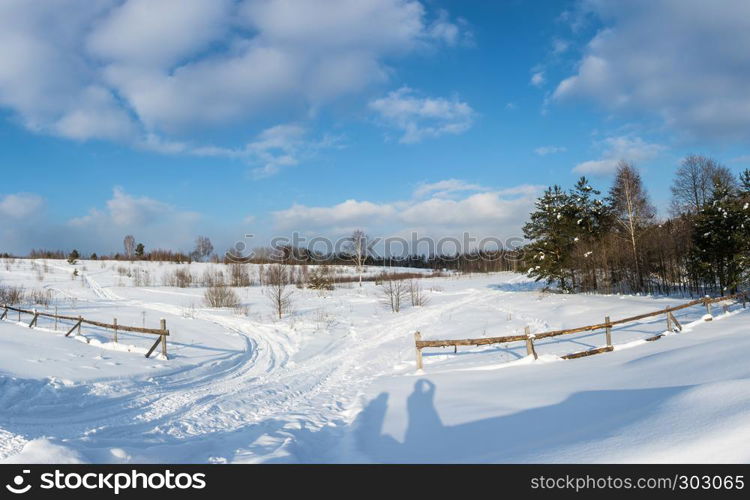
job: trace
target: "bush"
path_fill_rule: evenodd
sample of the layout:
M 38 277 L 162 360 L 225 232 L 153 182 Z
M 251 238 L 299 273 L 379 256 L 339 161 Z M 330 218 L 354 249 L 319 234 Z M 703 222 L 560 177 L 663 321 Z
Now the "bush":
M 162 277 L 162 282 L 164 286 L 170 286 L 182 288 L 190 287 L 194 279 L 188 268 L 178 268 L 174 270 L 165 272 Z
M 251 286 L 251 281 L 249 271 L 246 265 L 239 263 L 232 263 L 229 265 L 230 273 L 230 282 L 231 286 L 236 287 L 246 287 Z
M 33 289 L 29 294 L 28 298 L 33 304 L 38 305 L 45 306 L 43 307 L 48 308 L 52 300 L 52 291 L 48 289 Z
M 0 286 L 0 303 L 7 305 L 17 305 L 23 302 L 25 298 L 25 291 L 23 287 L 19 286 Z
M 315 267 L 308 273 L 307 282 L 308 288 L 315 290 L 332 290 L 334 289 L 332 276 L 328 265 L 320 265 Z
M 223 285 L 217 285 L 207 288 L 204 294 L 204 302 L 206 306 L 215 308 L 226 307 L 238 308 L 240 305 L 240 300 L 234 290 L 222 284 Z

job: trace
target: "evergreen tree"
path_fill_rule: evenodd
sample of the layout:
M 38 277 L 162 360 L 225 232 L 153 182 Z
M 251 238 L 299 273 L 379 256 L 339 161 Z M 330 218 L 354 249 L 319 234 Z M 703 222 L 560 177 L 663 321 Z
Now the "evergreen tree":
M 68 256 L 67 260 L 69 264 L 74 265 L 72 264 L 76 264 L 77 261 L 80 257 L 79 253 L 75 248 Z
M 528 266 L 528 275 L 539 281 L 545 279 L 549 285 L 556 282 L 563 291 L 570 292 L 574 290 L 575 282 L 571 264 L 572 253 L 576 243 L 577 226 L 576 221 L 576 208 L 570 195 L 562 190 L 560 186 L 556 185 L 547 189 L 541 198 L 536 201 L 535 206 L 536 210 L 530 215 L 530 220 L 523 228 L 524 236 L 532 242 L 526 247 L 526 255 L 525 259 Z
M 611 212 L 608 205 L 599 198 L 601 192 L 593 188 L 586 177 L 581 177 L 570 193 L 570 201 L 575 221 L 573 228 L 573 234 L 575 245 L 575 259 L 574 266 L 580 275 L 577 281 L 580 288 L 586 290 L 595 290 L 597 286 L 597 279 L 596 266 L 591 263 L 593 256 L 598 253 L 602 238 L 611 227 Z
M 143 243 L 138 243 L 135 249 L 135 256 L 139 258 L 143 258 L 145 250 Z
M 750 212 L 746 195 L 724 182 L 717 181 L 710 202 L 705 205 L 696 218 L 693 239 L 694 246 L 691 261 L 695 271 L 702 279 L 711 284 L 719 286 L 721 294 L 736 292 L 746 278 L 747 269 L 750 264 L 749 254 L 750 238 Z
M 740 192 L 744 195 L 750 195 L 750 169 L 745 169 L 740 175 L 740 188 L 739 186 Z

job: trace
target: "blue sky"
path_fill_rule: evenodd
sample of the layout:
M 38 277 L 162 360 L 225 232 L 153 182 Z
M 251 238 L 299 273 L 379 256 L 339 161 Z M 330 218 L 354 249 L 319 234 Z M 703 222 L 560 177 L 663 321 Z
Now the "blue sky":
M 88 252 L 120 250 L 123 235 L 131 233 L 148 247 L 189 248 L 196 234 L 208 234 L 222 250 L 250 231 L 262 241 L 298 230 L 308 235 L 339 236 L 359 227 L 379 236 L 415 232 L 429 236 L 457 235 L 467 230 L 478 236 L 511 237 L 517 234 L 540 188 L 555 182 L 569 187 L 584 173 L 602 190 L 608 187 L 616 160 L 633 160 L 641 169 L 656 205 L 665 210 L 669 202 L 669 184 L 681 157 L 692 152 L 710 154 L 737 172 L 749 166 L 750 70 L 746 49 L 750 44 L 750 4 L 740 0 L 714 2 L 666 0 L 662 2 L 590 0 L 551 1 L 409 0 L 160 0 L 63 0 L 56 2 L 5 0 L 0 5 L 0 147 L 0 213 L 4 218 L 0 250 L 24 253 L 33 247 L 78 248 Z

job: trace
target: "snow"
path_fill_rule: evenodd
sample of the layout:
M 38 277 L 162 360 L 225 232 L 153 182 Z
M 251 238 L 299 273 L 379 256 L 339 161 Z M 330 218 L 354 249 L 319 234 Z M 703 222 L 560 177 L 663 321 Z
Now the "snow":
M 48 463 L 63 464 L 79 464 L 84 463 L 74 450 L 53 442 L 49 439 L 45 438 L 39 438 L 26 442 L 21 451 L 16 455 L 0 461 L 0 463 L 50 464 Z
M 13 463 L 59 462 L 132 463 L 157 462 L 242 463 L 315 462 L 745 462 L 750 460 L 750 392 L 748 313 L 737 305 L 705 322 L 701 305 L 678 312 L 682 333 L 668 333 L 657 342 L 644 341 L 667 329 L 663 316 L 613 328 L 614 352 L 565 362 L 559 356 L 604 345 L 604 332 L 591 332 L 534 341 L 540 359 L 527 356 L 524 343 L 453 349 L 424 349 L 424 371 L 416 373 L 414 332 L 420 331 L 425 340 L 522 334 L 526 325 L 534 333 L 595 323 L 673 306 L 691 300 L 659 297 L 551 294 L 523 275 L 507 273 L 422 279 L 429 304 L 393 313 L 385 307 L 375 282 L 344 284 L 331 293 L 294 289 L 294 311 L 278 321 L 258 286 L 238 289 L 243 309 L 207 309 L 202 304 L 203 289 L 159 286 L 161 274 L 179 267 L 173 264 L 80 262 L 76 267 L 82 277 L 70 279 L 73 267 L 63 261 L 49 261 L 40 281 L 41 261 L 18 260 L 0 267 L 0 284 L 51 289 L 59 313 L 126 325 L 156 327 L 163 317 L 170 331 L 168 360 L 143 356 L 155 337 L 121 332 L 117 345 L 108 331 L 84 325 L 81 337 L 63 337 L 69 326 L 40 317 L 38 328 L 27 328 L 30 317 L 11 315 L 0 323 L 0 460 Z M 138 287 L 116 270 L 120 265 L 149 271 L 154 286 Z M 190 264 L 191 271 L 200 274 L 214 264 Z M 342 267 L 339 274 L 356 276 L 355 268 Z M 377 274 L 382 268 L 367 268 L 367 275 Z

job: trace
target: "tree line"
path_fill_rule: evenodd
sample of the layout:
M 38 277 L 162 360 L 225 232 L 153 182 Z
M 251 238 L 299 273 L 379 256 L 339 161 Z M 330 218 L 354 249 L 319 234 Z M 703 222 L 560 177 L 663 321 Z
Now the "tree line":
M 749 281 L 750 255 L 750 170 L 746 170 L 737 178 L 728 168 L 705 156 L 690 155 L 681 162 L 672 184 L 672 203 L 669 217 L 659 219 L 638 170 L 631 162 L 622 161 L 618 164 L 614 181 L 607 194 L 603 196 L 584 176 L 568 191 L 557 185 L 549 187 L 538 200 L 523 231 L 530 243 L 524 249 L 524 263 L 528 274 L 566 292 L 643 293 L 695 295 L 733 293 Z

